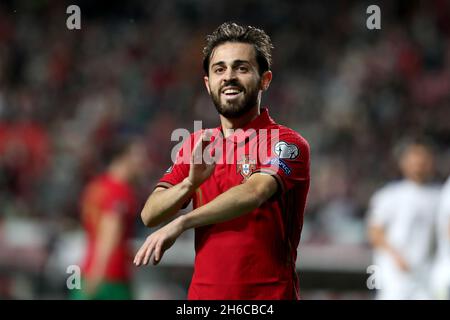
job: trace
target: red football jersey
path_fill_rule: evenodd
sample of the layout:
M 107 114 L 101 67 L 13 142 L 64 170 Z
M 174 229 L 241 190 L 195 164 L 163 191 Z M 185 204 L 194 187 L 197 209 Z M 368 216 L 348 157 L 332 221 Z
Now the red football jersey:
M 102 215 L 115 214 L 119 214 L 122 222 L 123 229 L 118 245 L 114 248 L 107 264 L 105 279 L 108 281 L 126 281 L 130 279 L 131 257 L 130 249 L 128 246 L 128 241 L 132 235 L 137 206 L 136 199 L 133 189 L 127 183 L 115 180 L 107 174 L 94 178 L 86 187 L 83 193 L 81 201 L 82 213 L 82 218 L 87 237 L 87 250 L 83 266 L 83 274 L 88 275 L 91 273 L 93 260 L 96 249 L 95 246 L 98 224 Z
M 261 114 L 245 126 L 226 139 L 221 134 L 221 127 L 216 128 L 213 137 L 216 148 L 211 151 L 219 160 L 212 175 L 196 191 L 193 197 L 193 207 L 197 208 L 213 200 L 219 195 L 231 188 L 245 182 L 252 174 L 259 173 L 272 174 L 279 184 L 278 192 L 258 208 L 246 214 L 226 222 L 195 228 L 195 247 L 196 253 L 194 271 L 187 299 L 299 299 L 299 291 L 295 265 L 303 222 L 303 217 L 310 179 L 309 168 L 309 146 L 306 140 L 295 131 L 274 122 L 266 109 L 262 109 Z M 188 176 L 190 151 L 201 132 L 196 132 L 184 143 L 175 163 L 160 180 L 157 186 L 168 187 L 179 183 Z

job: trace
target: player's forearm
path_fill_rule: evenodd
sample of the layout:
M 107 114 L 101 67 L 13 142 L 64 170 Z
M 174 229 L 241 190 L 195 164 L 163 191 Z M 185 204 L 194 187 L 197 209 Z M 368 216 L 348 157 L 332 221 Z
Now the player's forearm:
M 257 208 L 271 196 L 263 190 L 259 190 L 251 185 L 245 183 L 230 189 L 205 205 L 198 208 L 180 218 L 183 230 L 227 221 L 247 213 Z
M 92 270 L 90 277 L 96 278 L 97 277 L 103 277 L 106 270 L 107 265 L 114 248 L 119 241 L 113 238 L 118 237 L 115 235 L 109 239 L 104 239 L 100 241 L 103 242 L 99 245 L 96 245 L 96 253 L 93 259 L 93 263 Z
M 106 272 L 107 266 L 114 249 L 119 243 L 122 231 L 121 221 L 118 216 L 108 216 L 101 219 L 98 231 L 97 238 L 95 244 L 95 251 L 92 263 L 91 272 L 86 277 L 86 281 L 91 290 L 95 290 L 96 285 L 100 283 Z
M 386 239 L 385 233 L 382 227 L 378 226 L 371 226 L 369 230 L 369 239 L 373 247 L 379 249 L 386 251 L 393 255 L 397 255 L 398 253 L 394 248 L 394 247 L 390 245 Z
M 447 227 L 447 240 L 449 240 L 450 242 L 450 222 Z
M 179 211 L 185 202 L 193 195 L 195 188 L 187 178 L 178 184 L 165 190 L 154 192 L 150 195 L 141 213 L 141 217 L 144 224 L 148 227 L 154 227 L 172 216 Z
M 109 258 L 110 254 L 110 252 L 106 252 L 100 256 L 98 256 L 93 259 L 94 261 L 92 268 L 90 273 L 86 275 L 86 282 L 99 283 L 103 279 L 106 272 L 107 262 Z
M 85 280 L 86 285 L 85 290 L 87 294 L 93 294 L 97 291 L 98 287 L 105 277 L 107 265 L 112 249 L 111 251 L 107 251 L 103 252 L 98 255 L 94 258 L 94 262 L 90 273 L 86 275 Z
M 370 226 L 368 232 L 369 236 L 369 240 L 371 244 L 374 248 L 381 249 L 386 249 L 390 247 L 386 241 L 384 233 L 384 231 L 381 227 L 377 226 Z

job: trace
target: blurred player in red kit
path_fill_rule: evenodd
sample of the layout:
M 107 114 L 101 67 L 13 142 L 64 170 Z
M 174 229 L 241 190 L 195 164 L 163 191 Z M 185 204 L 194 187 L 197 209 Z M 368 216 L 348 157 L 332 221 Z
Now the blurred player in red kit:
M 145 165 L 146 153 L 144 144 L 135 138 L 126 137 L 115 140 L 105 153 L 108 165 L 106 172 L 96 177 L 86 186 L 81 199 L 82 222 L 87 236 L 87 248 L 82 270 L 82 286 L 80 290 L 73 290 L 73 299 L 131 299 L 132 295 L 129 283 L 131 262 L 130 249 L 127 244 L 132 235 L 136 217 L 137 203 L 136 197 L 131 183 L 133 179 L 140 175 Z
M 232 23 L 224 23 L 208 37 L 204 53 L 205 85 L 219 114 L 221 125 L 217 128 L 194 132 L 183 145 L 174 164 L 160 180 L 154 191 L 149 197 L 141 213 L 142 221 L 151 228 L 171 218 L 192 199 L 194 211 L 176 218 L 149 236 L 136 255 L 134 262 L 138 266 L 150 262 L 158 264 L 164 253 L 186 229 L 195 228 L 195 248 L 196 254 L 194 272 L 187 299 L 299 299 L 299 287 L 295 266 L 310 178 L 309 173 L 309 145 L 301 135 L 293 130 L 278 124 L 269 115 L 268 109 L 260 107 L 262 92 L 267 90 L 272 79 L 271 64 L 271 40 L 264 31 L 250 26 L 245 27 Z M 229 159 L 228 151 L 215 158 L 215 162 L 197 161 L 199 155 L 211 145 L 219 142 L 228 147 L 232 145 L 233 156 Z M 265 152 L 259 157 L 256 148 Z

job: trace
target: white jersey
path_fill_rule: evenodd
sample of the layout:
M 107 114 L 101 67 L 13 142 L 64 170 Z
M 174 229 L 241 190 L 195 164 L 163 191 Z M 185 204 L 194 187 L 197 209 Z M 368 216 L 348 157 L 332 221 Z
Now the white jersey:
M 369 210 L 369 224 L 384 227 L 386 241 L 400 253 L 410 268 L 410 272 L 402 272 L 397 266 L 391 254 L 381 249 L 374 249 L 374 262 L 380 269 L 380 283 L 381 287 L 377 294 L 377 299 L 426 299 L 431 298 L 428 278 L 432 260 L 434 239 L 434 225 L 440 190 L 437 186 L 421 185 L 408 180 L 390 183 L 374 194 L 371 200 Z
M 433 288 L 435 296 L 434 297 L 438 299 L 450 299 L 450 177 L 449 177 L 442 190 L 438 214 L 436 221 L 437 225 L 437 251 L 436 258 L 433 270 Z

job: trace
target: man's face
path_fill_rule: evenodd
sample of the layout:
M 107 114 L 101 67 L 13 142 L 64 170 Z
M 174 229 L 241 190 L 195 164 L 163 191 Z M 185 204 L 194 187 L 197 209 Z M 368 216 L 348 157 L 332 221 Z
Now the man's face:
M 209 76 L 205 78 L 205 83 L 209 93 L 218 112 L 226 118 L 238 118 L 257 105 L 259 102 L 261 86 L 261 78 L 258 72 L 258 65 L 256 60 L 255 49 L 251 44 L 243 43 L 227 42 L 216 47 L 212 53 L 209 66 Z
M 425 146 L 419 145 L 412 145 L 407 148 L 401 158 L 400 163 L 400 167 L 404 176 L 411 180 L 422 183 L 429 179 L 433 173 L 433 156 L 429 150 Z
M 133 142 L 133 144 L 130 148 L 127 155 L 127 162 L 131 169 L 132 175 L 136 177 L 144 173 L 148 161 L 147 156 L 146 148 L 143 142 L 139 141 L 137 142 Z

